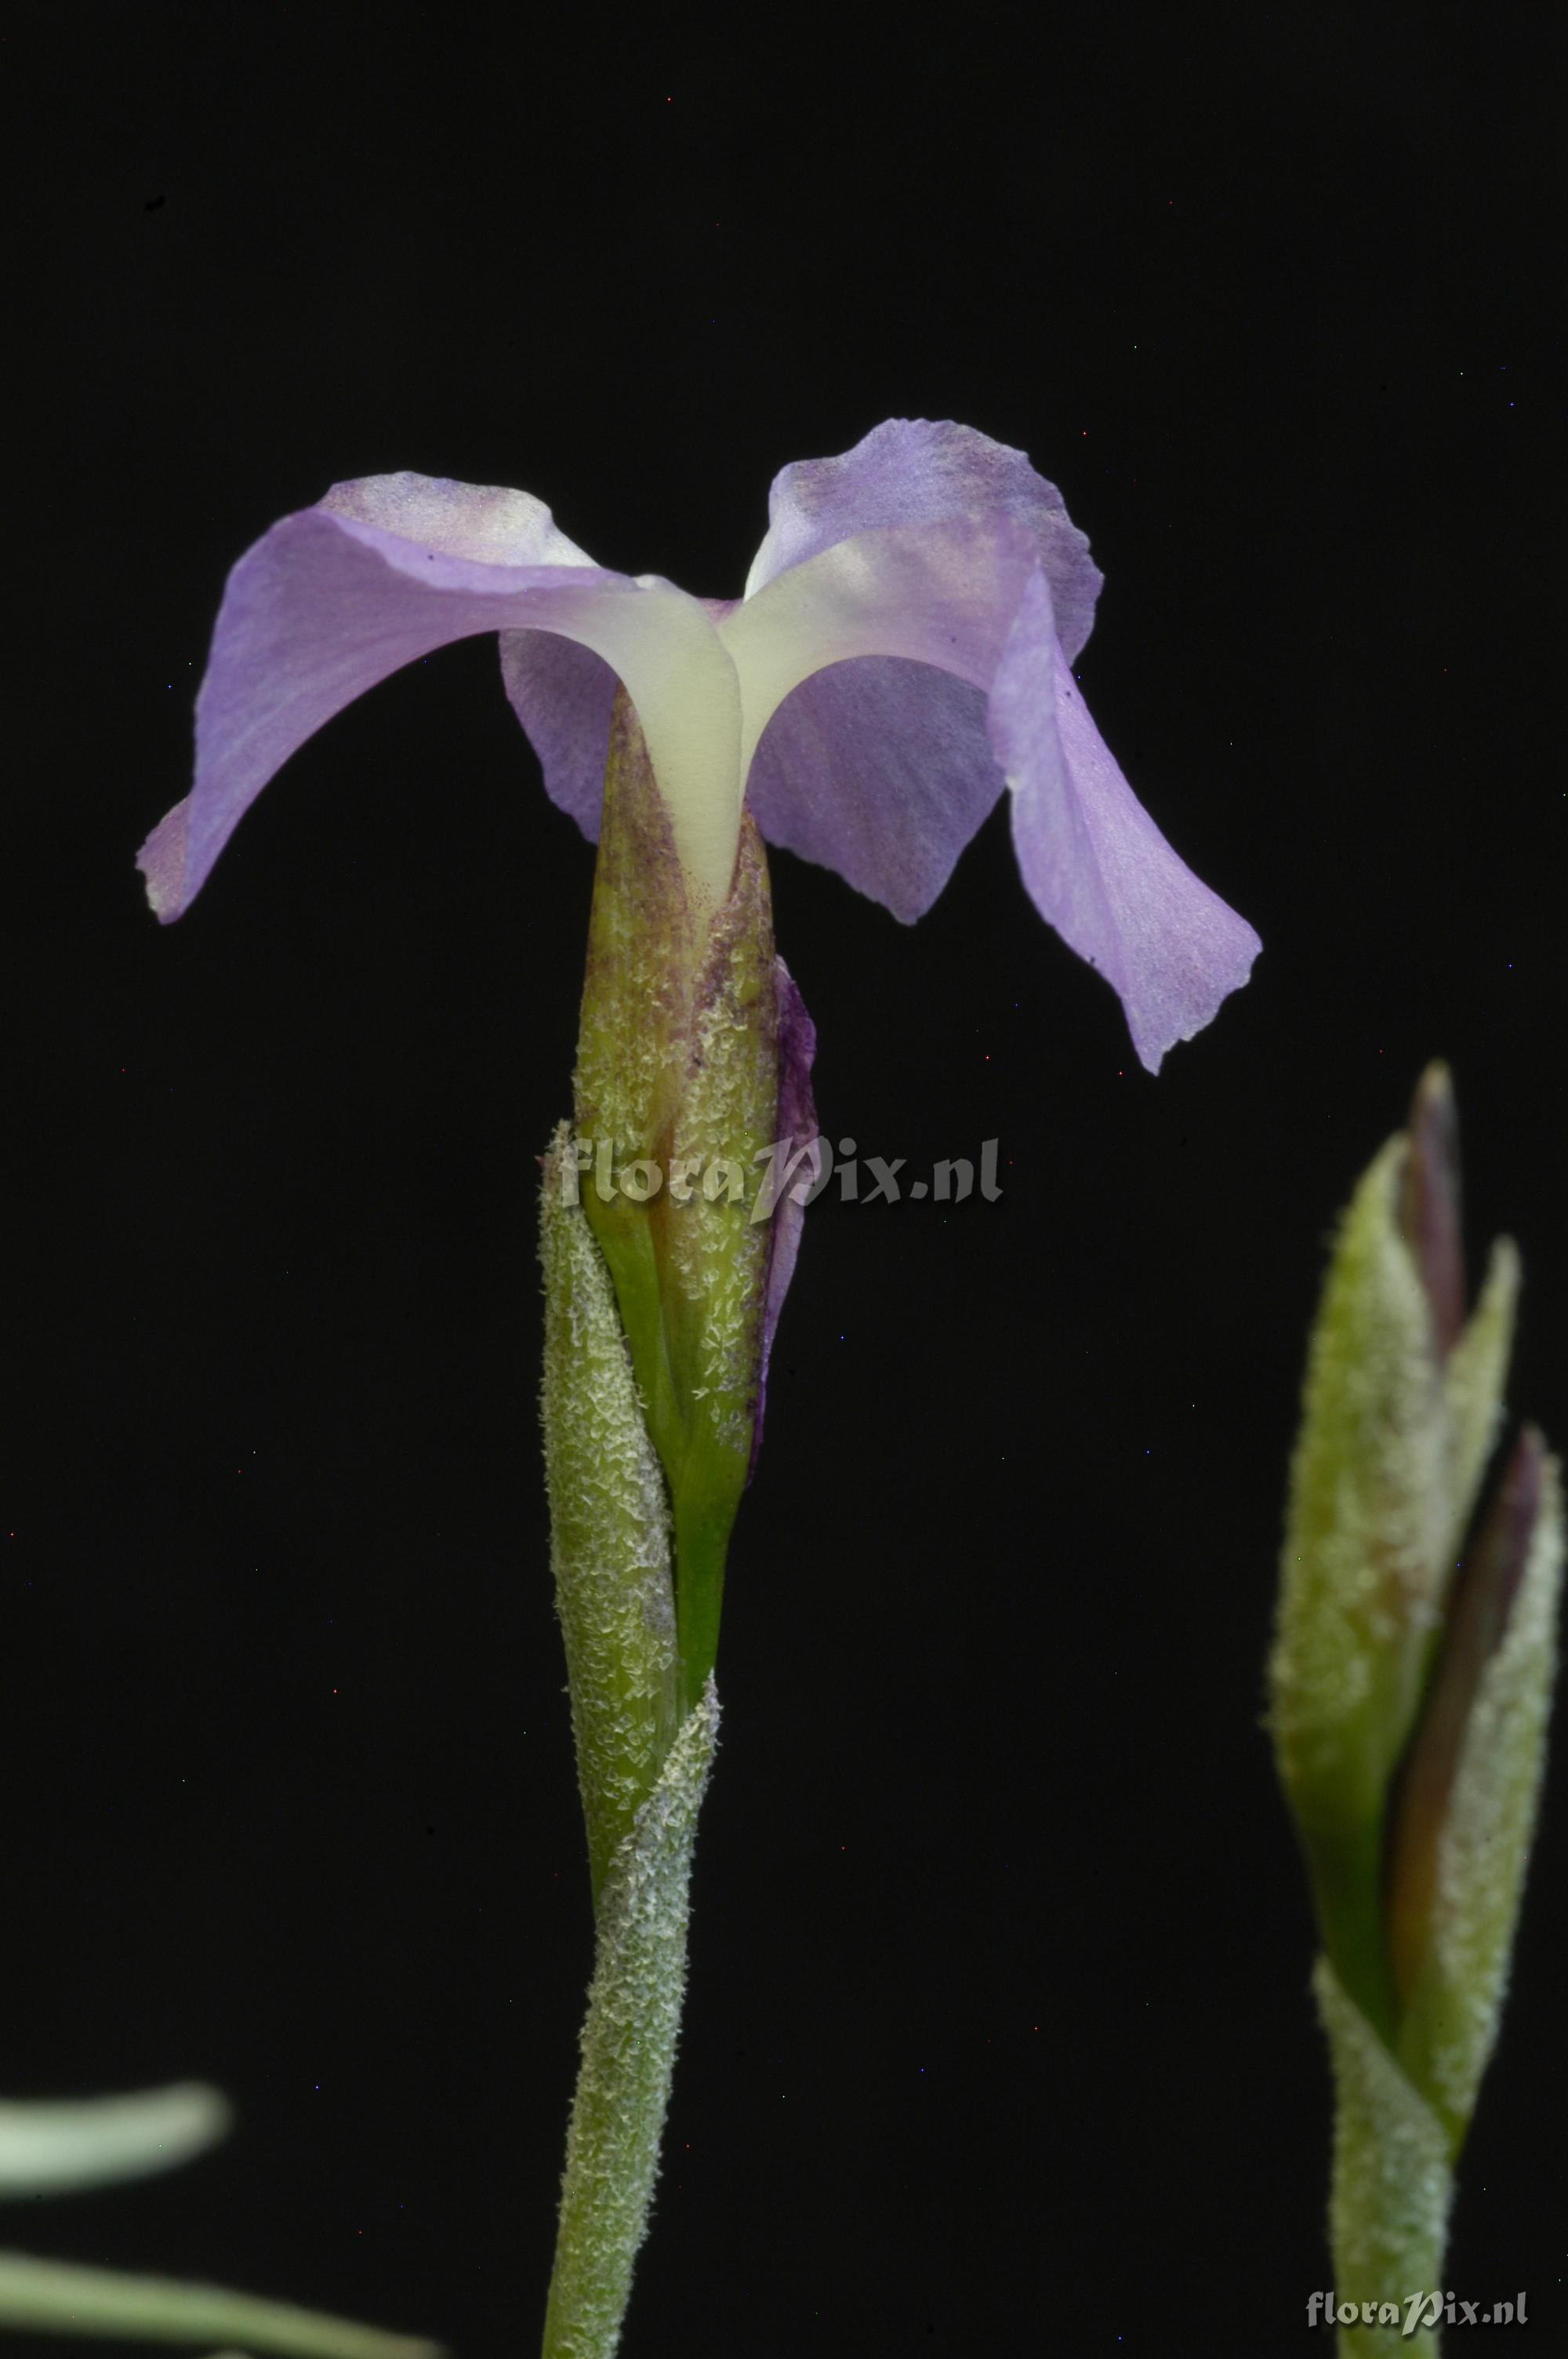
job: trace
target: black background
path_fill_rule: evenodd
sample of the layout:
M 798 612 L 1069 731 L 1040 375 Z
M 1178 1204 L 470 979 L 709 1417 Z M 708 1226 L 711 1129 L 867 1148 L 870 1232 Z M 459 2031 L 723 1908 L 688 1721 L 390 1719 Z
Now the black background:
M 210 2077 L 240 2110 L 227 2147 L 162 2183 L 14 2208 L 6 2237 L 34 2251 L 206 2277 L 447 2337 L 464 2359 L 535 2348 L 591 1930 L 537 1456 L 534 1158 L 567 1105 L 592 855 L 545 795 L 483 639 L 433 655 L 333 722 L 270 788 L 181 924 L 154 924 L 133 854 L 189 780 L 190 708 L 227 568 L 269 524 L 343 478 L 404 468 L 531 490 L 600 564 L 736 594 L 781 464 L 845 450 L 886 416 L 955 418 L 1022 449 L 1061 487 L 1108 578 L 1080 677 L 1100 729 L 1176 849 L 1264 938 L 1254 982 L 1150 1079 L 1111 994 L 1033 913 L 999 808 L 917 929 L 784 853 L 773 864 L 778 936 L 818 1025 L 822 1124 L 914 1169 L 1000 1140 L 1000 1203 L 815 1208 L 779 1342 L 765 1449 L 734 1545 L 720 1666 L 724 1743 L 697 1858 L 692 1984 L 661 2187 L 625 2354 L 1294 2351 L 1325 2257 L 1327 2075 L 1307 1991 L 1313 1928 L 1259 1714 L 1302 1357 L 1329 1223 L 1434 1053 L 1456 1072 L 1473 1246 L 1514 1233 L 1528 1278 L 1510 1406 L 1568 1439 L 1562 1164 L 1563 983 L 1561 15 L 1540 7 L 966 9 L 934 22 L 776 10 L 684 29 L 672 16 L 248 5 L 23 13 L 9 41 L 10 383 L 0 1680 L 6 1973 L 0 2087 L 25 2097 Z M 1551 1779 L 1507 2022 L 1465 2158 L 1447 2281 L 1468 2299 L 1528 2288 L 1543 2343 L 1561 2334 L 1568 1791 Z

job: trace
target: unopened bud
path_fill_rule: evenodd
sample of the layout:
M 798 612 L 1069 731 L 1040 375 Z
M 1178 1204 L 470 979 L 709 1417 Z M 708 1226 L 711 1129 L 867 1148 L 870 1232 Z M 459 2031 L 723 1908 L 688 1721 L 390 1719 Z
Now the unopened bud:
M 1495 2038 L 1545 1756 L 1545 1735 L 1554 1669 L 1563 1536 L 1559 1472 L 1536 1429 L 1525 1429 L 1461 1570 L 1427 1693 L 1390 1814 L 1387 1879 L 1389 1954 L 1399 2021 L 1398 2049 L 1406 2070 L 1438 2112 L 1457 2150 Z
M 1465 1292 L 1461 1225 L 1457 1117 L 1449 1074 L 1445 1066 L 1433 1061 L 1422 1076 L 1411 1110 L 1408 1150 L 1400 1190 L 1400 1228 L 1414 1256 L 1430 1307 L 1438 1357 L 1446 1360 L 1464 1325 Z

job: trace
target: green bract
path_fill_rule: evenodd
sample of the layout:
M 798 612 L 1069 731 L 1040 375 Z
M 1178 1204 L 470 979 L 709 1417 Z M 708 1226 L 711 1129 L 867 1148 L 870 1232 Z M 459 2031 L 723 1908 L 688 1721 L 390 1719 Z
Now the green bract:
M 596 1908 L 609 1865 L 657 1778 L 676 1727 L 676 1656 L 667 1510 L 660 1469 L 646 1432 L 608 1272 L 581 1206 L 568 1199 L 573 1170 L 570 1133 L 563 1124 L 546 1158 L 541 1195 L 541 1251 L 546 1297 L 542 1408 L 555 1590 L 566 1649 L 576 1752 Z
M 760 1158 L 775 1143 L 779 1100 L 779 1022 L 768 876 L 761 835 L 743 813 L 730 895 L 708 923 L 694 907 L 633 707 L 619 691 L 611 727 L 574 1091 L 582 1205 L 611 1274 L 649 1431 L 668 1486 L 673 1528 L 681 1712 L 696 1707 L 715 1658 L 726 1547 L 751 1463 L 771 1229 L 756 1212 Z

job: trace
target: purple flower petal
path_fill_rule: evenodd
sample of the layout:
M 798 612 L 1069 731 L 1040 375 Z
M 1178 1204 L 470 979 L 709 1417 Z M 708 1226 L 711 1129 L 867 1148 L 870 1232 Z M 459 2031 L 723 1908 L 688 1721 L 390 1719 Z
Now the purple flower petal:
M 746 784 L 746 801 L 769 842 L 836 871 L 857 890 L 880 901 L 906 924 L 920 919 L 940 895 L 960 854 L 1003 792 L 1004 782 L 985 736 L 985 691 L 950 674 L 900 658 L 866 657 L 813 673 L 781 703 L 758 745 Z
M 623 678 L 637 704 L 657 775 L 678 774 L 720 821 L 733 800 L 739 715 L 733 677 L 699 603 L 652 576 L 639 582 L 593 567 L 554 527 L 546 509 L 527 495 L 402 474 L 337 486 L 319 506 L 284 519 L 239 560 L 229 578 L 197 707 L 197 774 L 191 795 L 154 831 L 139 857 L 155 910 L 167 922 L 189 905 L 244 810 L 291 753 L 337 712 L 394 670 L 452 639 L 524 625 L 552 630 L 593 647 Z M 710 863 L 728 875 L 732 861 L 708 849 Z
M 1089 558 L 1087 538 L 1070 522 L 1060 491 L 1034 471 L 1024 453 L 955 422 L 892 419 L 874 429 L 849 451 L 833 458 L 791 463 L 776 475 L 769 495 L 770 525 L 745 584 L 748 600 L 781 573 L 860 533 L 890 527 L 1008 516 L 1026 527 L 1046 575 L 1065 649 L 1073 660 L 1087 639 L 1103 576 Z
M 546 790 L 556 805 L 574 819 L 590 842 L 599 842 L 611 716 L 618 682 L 614 669 L 590 648 L 543 629 L 502 632 L 500 641 L 503 679 L 508 698 L 540 761 Z
M 989 725 L 991 744 L 1013 792 L 1013 835 L 1024 883 L 1042 913 L 1069 944 L 1104 973 L 1121 997 L 1140 1061 L 1156 1072 L 1166 1049 L 1207 1025 L 1224 997 L 1245 983 L 1261 943 L 1252 929 L 1187 870 L 1139 803 L 1097 731 L 1056 640 L 1046 584 L 1037 572 L 1027 588 L 991 692 Z
M 1015 794 L 1014 837 L 1025 882 L 1043 915 L 1109 979 L 1122 998 L 1139 1056 L 1153 1071 L 1173 1041 L 1192 1036 L 1245 978 L 1260 946 L 1257 936 L 1183 865 L 1141 807 L 1094 729 L 1057 642 L 1050 587 L 1030 529 L 1005 513 L 988 517 L 876 528 L 806 559 L 774 578 L 719 626 L 740 672 L 746 748 L 761 749 L 792 702 L 806 700 L 792 741 L 747 793 L 765 835 L 822 859 L 896 909 L 918 912 L 934 895 L 999 789 L 984 786 L 979 734 Z M 915 658 L 879 669 L 878 743 L 851 734 L 839 757 L 822 687 L 836 661 L 842 674 L 840 718 L 847 721 L 866 657 Z M 961 743 L 966 721 L 978 734 L 948 794 L 939 755 L 922 733 L 935 722 Z M 934 698 L 915 687 L 923 664 L 983 694 Z
M 1014 517 L 1003 514 L 873 529 L 811 557 L 774 579 L 718 624 L 740 676 L 748 802 L 769 840 L 819 861 L 910 921 L 930 906 L 1002 788 L 984 732 L 985 702 L 1029 575 L 1039 569 L 1035 536 Z

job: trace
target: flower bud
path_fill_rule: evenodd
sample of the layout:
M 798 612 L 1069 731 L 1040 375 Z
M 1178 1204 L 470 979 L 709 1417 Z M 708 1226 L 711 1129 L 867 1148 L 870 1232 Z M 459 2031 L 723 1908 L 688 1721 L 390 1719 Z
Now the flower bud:
M 1465 2130 L 1496 2034 L 1544 1762 L 1563 1552 L 1560 1475 L 1536 1429 L 1526 1428 L 1461 1567 L 1426 1698 L 1390 1811 L 1386 1889 L 1389 1952 L 1401 2061 L 1444 2124 L 1455 2152 Z
M 1456 1113 L 1447 1067 L 1434 1061 L 1422 1076 L 1412 1103 L 1399 1205 L 1399 1226 L 1415 1259 L 1433 1320 L 1434 1346 L 1440 1361 L 1446 1361 L 1464 1326 L 1465 1286 L 1460 1219 L 1460 1194 Z

